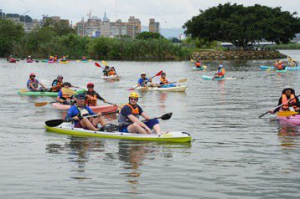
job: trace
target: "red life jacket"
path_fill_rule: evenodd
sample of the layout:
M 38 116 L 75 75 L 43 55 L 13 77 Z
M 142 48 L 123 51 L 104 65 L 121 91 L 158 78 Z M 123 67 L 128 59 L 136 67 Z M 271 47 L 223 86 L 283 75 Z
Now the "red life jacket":
M 288 99 L 285 93 L 284 95 L 283 93 L 282 98 L 282 104 L 284 104 L 281 109 L 283 111 L 289 111 L 289 107 L 293 107 L 295 110 L 297 107 L 296 102 L 297 104 L 297 102 L 294 94 L 291 94 L 290 99 L 291 99 L 288 103 L 284 103 L 288 101 Z

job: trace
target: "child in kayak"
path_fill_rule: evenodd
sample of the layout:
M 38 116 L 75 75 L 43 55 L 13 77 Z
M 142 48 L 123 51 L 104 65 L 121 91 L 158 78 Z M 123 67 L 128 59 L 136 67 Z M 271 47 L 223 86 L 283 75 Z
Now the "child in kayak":
M 70 107 L 70 109 L 69 109 L 66 117 L 66 121 L 73 119 L 75 120 L 75 128 L 83 128 L 95 131 L 98 131 L 97 125 L 100 124 L 101 124 L 101 126 L 107 125 L 106 124 L 103 117 L 100 112 L 97 114 L 92 111 L 89 107 L 85 105 L 85 95 L 83 94 L 78 94 L 76 98 L 76 104 Z M 96 115 L 93 117 L 88 117 L 90 118 L 84 117 L 89 115 Z
M 36 75 L 33 73 L 31 73 L 29 77 L 29 80 L 27 82 L 27 86 L 28 90 L 30 90 L 32 92 L 44 92 L 48 90 L 45 86 L 36 79 L 35 80 Z M 39 89 L 39 84 L 42 87 L 40 88 Z
M 175 85 L 173 84 L 169 84 L 171 83 L 169 79 L 166 77 L 166 73 L 164 71 L 161 75 L 161 77 L 159 79 L 159 84 L 158 82 L 160 88 L 161 87 L 175 87 Z
M 196 68 L 201 68 L 202 66 L 202 64 L 198 59 L 195 63 Z
M 105 69 L 101 72 L 103 72 L 103 76 L 109 76 L 109 66 L 105 66 Z
M 122 132 L 133 133 L 148 134 L 152 134 L 151 129 L 153 129 L 154 130 L 156 134 L 161 134 L 161 130 L 160 128 L 159 121 L 156 119 L 150 119 L 148 116 L 138 104 L 137 104 L 139 96 L 136 92 L 132 92 L 129 96 L 129 103 L 124 105 L 121 110 L 119 116 L 118 121 L 120 125 L 119 131 Z M 143 122 L 139 120 L 140 115 L 141 116 L 147 121 Z
M 277 108 L 274 110 L 270 110 L 269 113 L 273 114 L 279 111 L 290 111 L 291 109 L 297 112 L 299 112 L 300 110 L 300 102 L 297 96 L 295 96 L 295 90 L 289 86 L 287 86 L 283 89 L 282 94 L 282 95 L 279 100 L 278 105 L 284 104 L 282 106 Z
M 75 99 L 75 97 L 71 94 L 66 91 L 65 91 L 62 89 L 61 89 L 58 94 L 56 101 L 60 103 L 68 105 L 72 104 Z M 63 83 L 62 87 L 68 89 L 72 86 L 71 85 L 69 82 L 64 82 L 66 83 Z
M 224 78 L 225 74 L 225 70 L 222 64 L 222 61 L 219 66 L 216 74 L 214 75 L 213 80 L 216 78 Z
M 63 77 L 62 75 L 58 75 L 57 78 L 58 79 L 53 80 L 52 85 L 52 87 L 50 91 L 55 92 L 59 92 L 61 90 L 63 83 Z
M 102 100 L 105 104 L 106 102 L 106 100 L 99 95 L 94 89 L 94 85 L 93 83 L 89 83 L 88 82 L 87 87 L 88 90 L 84 93 L 86 98 L 85 103 L 86 105 L 91 106 L 97 106 L 97 99 Z

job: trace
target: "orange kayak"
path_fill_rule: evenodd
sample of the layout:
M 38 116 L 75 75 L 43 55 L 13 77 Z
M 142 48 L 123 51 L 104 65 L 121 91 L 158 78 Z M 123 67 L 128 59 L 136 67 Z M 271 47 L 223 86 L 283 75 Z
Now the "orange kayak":
M 101 106 L 89 106 L 92 110 L 92 111 L 96 113 L 100 113 L 105 112 L 105 113 L 116 112 L 118 108 L 118 106 L 112 105 L 105 105 Z M 63 110 L 68 110 L 70 107 L 70 105 L 66 105 L 58 103 L 53 103 L 52 106 L 53 107 L 56 109 Z

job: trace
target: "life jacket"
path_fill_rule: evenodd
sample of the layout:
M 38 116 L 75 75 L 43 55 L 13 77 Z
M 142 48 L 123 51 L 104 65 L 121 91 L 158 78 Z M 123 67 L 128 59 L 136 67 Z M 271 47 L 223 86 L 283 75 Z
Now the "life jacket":
M 291 99 L 288 103 L 284 103 L 287 102 L 289 100 L 286 95 L 287 94 L 283 94 L 282 97 L 282 102 L 280 103 L 284 104 L 281 109 L 283 111 L 289 111 L 289 107 L 293 107 L 295 110 L 297 107 L 297 102 L 294 94 L 291 94 L 290 99 Z
M 132 114 L 135 116 L 140 115 L 139 109 L 137 105 L 135 109 L 131 104 L 127 103 L 126 105 L 130 107 L 132 111 Z
M 29 81 L 30 81 L 28 85 L 27 84 L 28 89 L 32 89 L 31 88 L 29 84 L 31 83 L 34 88 L 38 88 L 38 84 L 36 80 L 35 81 L 35 78 L 33 82 L 30 78 Z
M 278 69 L 279 70 L 283 70 L 284 68 L 282 64 L 278 64 L 277 70 Z
M 160 77 L 160 84 L 166 84 L 170 82 L 166 79 L 168 78 L 162 79 L 164 78 Z
M 195 66 L 200 68 L 201 66 L 201 62 L 197 62 L 196 61 Z
M 64 93 L 61 89 L 62 95 L 61 99 L 62 98 L 64 100 L 71 100 L 72 95 L 67 93 Z
M 89 115 L 89 114 L 88 110 L 87 110 L 85 105 L 84 104 L 83 109 L 80 109 L 76 103 L 76 107 L 79 112 L 77 115 L 79 117 L 81 117 Z
M 108 75 L 111 76 L 116 75 L 115 71 L 109 71 Z
M 52 83 L 52 89 L 51 87 L 52 91 L 53 92 L 57 92 L 62 88 L 62 84 L 64 83 L 58 81 L 56 78 Z M 56 84 L 56 85 L 53 84 L 57 83 Z
M 92 93 L 92 94 L 87 93 L 89 92 L 84 93 L 88 96 L 87 97 L 85 101 L 85 104 L 89 106 L 97 106 L 97 94 L 94 90 Z
M 131 104 L 127 103 L 128 104 L 124 104 L 121 109 L 120 112 L 118 120 L 119 123 L 123 125 L 128 125 L 132 123 L 132 122 L 127 116 L 123 115 L 122 114 L 122 109 L 126 106 L 130 107 L 132 111 L 132 114 L 137 118 L 139 118 L 140 114 L 139 108 L 138 105 L 135 109 Z
M 219 77 L 223 77 L 225 74 L 225 69 L 223 68 L 219 69 L 218 68 L 217 75 Z

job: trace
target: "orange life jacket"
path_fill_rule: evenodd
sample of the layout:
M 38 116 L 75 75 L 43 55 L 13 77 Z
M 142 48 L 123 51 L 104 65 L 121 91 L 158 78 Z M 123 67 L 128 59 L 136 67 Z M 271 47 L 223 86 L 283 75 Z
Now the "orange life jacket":
M 71 94 L 65 93 L 62 91 L 62 99 L 65 100 L 71 100 L 72 95 Z
M 85 101 L 85 104 L 89 106 L 97 106 L 97 95 L 95 92 L 94 95 L 91 95 L 87 93 L 87 97 Z
M 161 84 L 166 84 L 170 82 L 166 79 L 168 78 L 164 78 L 164 80 L 161 76 L 160 79 Z
M 293 107 L 295 110 L 297 107 L 296 102 L 297 104 L 297 102 L 294 94 L 291 94 L 290 99 L 291 99 L 288 103 L 284 103 L 288 101 L 288 99 L 285 93 L 284 95 L 283 93 L 282 98 L 282 104 L 284 104 L 281 109 L 283 111 L 289 111 L 289 107 Z
M 115 71 L 109 71 L 108 75 L 110 75 L 108 76 L 116 75 Z
M 196 62 L 195 65 L 197 67 L 201 67 L 201 62 Z
M 134 107 L 130 104 L 128 102 L 126 105 L 130 107 L 132 111 L 132 114 L 135 115 L 140 115 L 139 109 L 137 105 L 136 108 L 132 108 Z
M 282 64 L 278 64 L 277 69 L 279 70 L 283 70 L 283 65 Z
M 225 69 L 223 67 L 220 71 L 219 69 L 217 73 L 218 77 L 223 77 L 225 74 Z
M 52 92 L 58 92 L 62 87 L 63 82 L 61 82 L 57 81 L 57 85 L 53 86 L 52 87 Z M 55 80 L 54 79 L 54 81 L 55 81 Z

